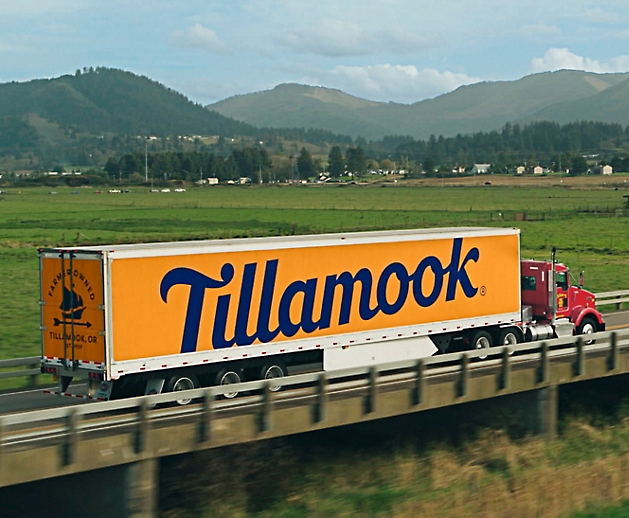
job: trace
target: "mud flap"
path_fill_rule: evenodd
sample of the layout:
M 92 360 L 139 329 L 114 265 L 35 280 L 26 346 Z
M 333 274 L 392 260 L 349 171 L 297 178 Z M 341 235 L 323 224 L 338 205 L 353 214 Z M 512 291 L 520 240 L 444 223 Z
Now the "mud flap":
M 96 392 L 95 398 L 109 400 L 111 396 L 112 391 L 114 382 L 112 381 L 101 381 Z

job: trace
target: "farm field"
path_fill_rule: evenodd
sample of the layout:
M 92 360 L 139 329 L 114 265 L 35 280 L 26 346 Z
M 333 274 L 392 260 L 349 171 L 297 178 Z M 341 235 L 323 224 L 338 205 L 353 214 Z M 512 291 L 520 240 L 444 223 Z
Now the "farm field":
M 622 178 L 613 184 L 601 177 L 575 183 L 554 178 L 537 186 L 515 179 L 510 182 L 492 177 L 491 187 L 473 178 L 456 181 L 435 179 L 415 184 L 274 186 L 222 187 L 190 189 L 186 192 L 150 193 L 147 189 L 135 188 L 129 193 L 110 194 L 106 191 L 98 194 L 91 188 L 56 188 L 53 195 L 49 188 L 8 189 L 0 199 L 0 359 L 39 354 L 38 264 L 36 248 L 49 246 L 223 238 L 389 229 L 458 226 L 515 226 L 521 228 L 522 256 L 547 259 L 553 246 L 558 249 L 558 259 L 569 264 L 577 277 L 580 269 L 585 270 L 586 286 L 595 292 L 629 288 L 629 224 L 623 196 L 629 193 Z

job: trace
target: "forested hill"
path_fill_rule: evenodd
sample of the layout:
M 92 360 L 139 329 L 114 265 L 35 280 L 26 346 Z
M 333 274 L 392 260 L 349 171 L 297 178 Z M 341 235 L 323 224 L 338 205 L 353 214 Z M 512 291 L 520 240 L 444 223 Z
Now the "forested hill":
M 50 125 L 62 129 L 95 134 L 150 135 L 170 136 L 176 134 L 231 135 L 253 135 L 259 131 L 246 124 L 208 110 L 189 100 L 183 95 L 145 77 L 121 70 L 102 68 L 96 68 L 52 79 L 42 79 L 21 83 L 15 82 L 0 84 L 0 119 L 7 130 L 12 128 L 22 141 L 28 136 L 28 125 L 37 130 Z
M 584 120 L 600 122 L 627 124 L 629 112 L 629 74 L 601 74 L 572 70 L 562 70 L 531 75 L 515 81 L 484 82 L 461 87 L 450 93 L 411 104 L 401 104 L 366 101 L 332 89 L 294 84 L 280 85 L 268 91 L 232 97 L 208 106 L 224 115 L 261 127 L 295 127 L 316 128 L 377 141 L 388 135 L 408 135 L 418 139 L 427 139 L 432 135 L 444 137 L 499 130 L 507 123 L 525 124 L 533 121 L 547 120 L 565 123 Z

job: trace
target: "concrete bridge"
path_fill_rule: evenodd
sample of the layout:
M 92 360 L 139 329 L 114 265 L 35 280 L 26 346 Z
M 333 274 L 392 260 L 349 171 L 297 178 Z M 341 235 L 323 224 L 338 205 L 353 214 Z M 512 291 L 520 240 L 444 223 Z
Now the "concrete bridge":
M 2 516 L 37 516 L 146 517 L 156 517 L 160 458 L 189 452 L 379 419 L 494 398 L 496 403 L 524 405 L 530 418 L 527 429 L 553 440 L 557 431 L 557 396 L 560 385 L 629 373 L 629 329 L 589 335 L 596 343 L 585 344 L 579 336 L 491 349 L 489 358 L 480 360 L 488 350 L 450 354 L 413 361 L 342 371 L 296 375 L 282 380 L 283 390 L 273 393 L 271 380 L 243 383 L 238 388 L 247 395 L 231 400 L 219 400 L 221 394 L 234 391 L 234 385 L 122 400 L 12 414 L 0 416 L 0 501 Z M 183 407 L 166 407 L 185 396 L 193 398 L 195 402 Z

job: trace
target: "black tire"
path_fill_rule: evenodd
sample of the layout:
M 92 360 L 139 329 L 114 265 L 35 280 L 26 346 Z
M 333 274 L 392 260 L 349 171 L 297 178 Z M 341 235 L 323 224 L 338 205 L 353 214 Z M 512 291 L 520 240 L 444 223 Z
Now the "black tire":
M 224 385 L 235 384 L 243 382 L 244 378 L 243 372 L 239 369 L 229 368 L 223 368 L 216 374 L 214 386 L 215 385 L 219 386 Z M 234 392 L 226 393 L 219 396 L 219 398 L 224 399 L 232 399 L 238 396 L 239 393 L 236 391 Z
M 258 379 L 273 379 L 282 378 L 287 375 L 287 369 L 283 363 L 278 362 L 276 363 L 270 363 L 264 364 L 259 373 Z M 270 386 L 270 391 L 275 392 L 281 390 L 282 386 L 281 384 L 274 384 Z
M 497 346 L 506 346 L 515 345 L 522 342 L 523 338 L 521 333 L 519 329 L 511 327 L 500 329 L 498 335 L 496 343 Z M 508 353 L 513 355 L 513 350 Z
M 597 323 L 593 317 L 589 316 L 585 316 L 582 320 L 577 329 L 577 335 L 586 335 L 594 333 L 597 331 Z M 595 343 L 595 340 L 585 340 L 584 338 L 584 343 L 588 345 Z
M 168 393 L 189 390 L 199 387 L 199 384 L 195 376 L 184 374 L 175 374 L 166 381 L 164 388 L 164 392 Z M 191 398 L 185 398 L 174 401 L 177 405 L 182 406 L 189 404 L 191 402 Z
M 472 339 L 470 342 L 470 349 L 475 350 L 487 349 L 493 346 L 493 341 L 492 337 L 490 333 L 484 330 L 478 330 L 472 335 Z M 487 358 L 488 354 L 483 355 L 477 357 L 483 360 Z

